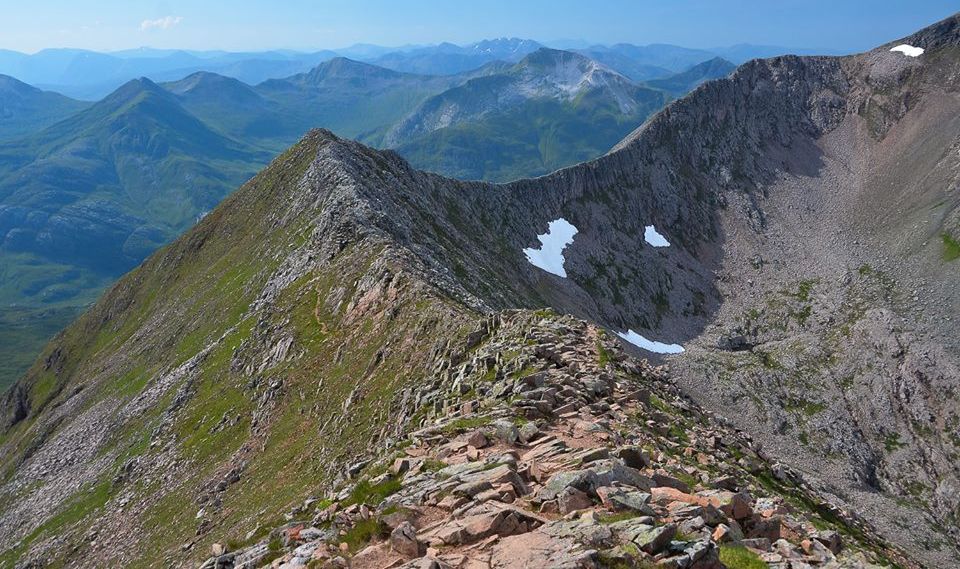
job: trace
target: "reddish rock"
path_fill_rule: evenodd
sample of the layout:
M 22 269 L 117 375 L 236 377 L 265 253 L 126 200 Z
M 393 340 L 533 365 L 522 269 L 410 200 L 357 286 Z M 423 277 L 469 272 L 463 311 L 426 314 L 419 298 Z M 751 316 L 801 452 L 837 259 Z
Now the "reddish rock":
M 589 496 L 584 492 L 572 487 L 567 487 L 559 494 L 557 500 L 560 513 L 564 515 L 571 512 L 588 508 L 593 507 L 593 502 Z
M 751 538 L 763 538 L 767 539 L 771 542 L 775 542 L 781 538 L 781 521 L 779 517 L 765 519 L 755 513 L 749 521 L 746 537 Z
M 817 541 L 821 543 L 834 554 L 839 554 L 842 548 L 841 537 L 837 532 L 830 530 L 818 532 L 816 536 L 814 536 Z
M 469 445 L 477 449 L 481 449 L 489 446 L 489 442 L 485 434 L 482 431 L 478 430 L 473 432 L 467 437 L 466 442 Z
M 474 462 L 479 460 L 480 456 L 480 452 L 477 448 L 470 444 L 467 448 L 466 455 L 467 459 Z
M 424 553 L 426 548 L 425 544 L 418 539 L 416 530 L 410 522 L 403 522 L 391 532 L 389 539 L 390 547 L 396 552 L 407 557 L 419 557 Z
M 720 509 L 730 518 L 738 521 L 746 519 L 753 515 L 752 502 L 752 498 L 749 493 L 744 492 L 740 492 L 731 497 L 728 504 L 724 504 Z
M 676 489 L 684 493 L 690 493 L 691 491 L 690 486 L 682 481 L 676 478 L 663 473 L 653 473 L 652 477 L 653 481 L 660 487 L 668 487 Z
M 683 492 L 675 488 L 664 486 L 651 488 L 650 493 L 653 502 L 662 505 L 668 505 L 671 503 L 679 502 L 687 504 L 703 506 L 711 505 L 711 500 L 703 497 Z M 720 504 L 712 504 L 716 506 Z

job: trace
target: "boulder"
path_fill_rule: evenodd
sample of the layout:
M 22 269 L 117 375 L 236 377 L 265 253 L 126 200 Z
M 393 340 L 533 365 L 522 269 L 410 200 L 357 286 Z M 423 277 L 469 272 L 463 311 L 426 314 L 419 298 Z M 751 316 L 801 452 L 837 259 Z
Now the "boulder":
M 639 549 L 651 555 L 655 555 L 667 547 L 676 534 L 677 528 L 676 524 L 668 524 L 660 526 L 653 526 L 642 522 L 636 518 L 614 523 L 610 525 L 611 530 L 623 541 L 633 542 Z
M 645 515 L 656 515 L 653 509 L 649 504 L 651 497 L 649 493 L 637 491 L 629 491 L 622 488 L 605 486 L 597 489 L 597 493 L 602 503 L 607 507 L 615 511 L 633 511 L 641 513 Z
M 771 541 L 766 538 L 749 538 L 741 540 L 741 544 L 746 547 L 757 550 L 762 551 L 769 551 L 771 547 Z
M 418 539 L 416 530 L 412 524 L 408 521 L 404 521 L 397 526 L 391 533 L 389 539 L 390 547 L 396 552 L 407 557 L 418 557 L 422 555 L 426 548 L 425 544 Z
M 684 482 L 676 478 L 663 473 L 654 473 L 651 478 L 658 487 L 668 487 L 676 489 L 681 492 L 689 494 L 691 491 L 690 486 Z
M 764 538 L 772 542 L 776 541 L 781 538 L 781 521 L 780 517 L 775 517 L 767 519 L 755 514 L 745 526 L 746 530 L 746 534 L 748 538 Z
M 564 488 L 572 486 L 592 496 L 597 496 L 596 490 L 601 487 L 619 485 L 627 486 L 646 491 L 651 489 L 652 481 L 635 469 L 626 466 L 620 461 L 613 459 L 607 459 L 594 462 L 590 468 L 572 471 L 560 472 L 551 477 L 538 494 L 538 499 L 543 501 L 555 499 Z
M 752 498 L 748 492 L 740 492 L 732 496 L 728 504 L 721 507 L 725 514 L 732 519 L 740 521 L 749 518 L 753 513 Z
M 588 508 L 593 507 L 593 502 L 589 496 L 584 492 L 576 488 L 568 486 L 561 491 L 557 498 L 558 505 L 560 513 L 565 515 L 571 512 Z
M 729 525 L 722 523 L 716 526 L 712 534 L 712 539 L 718 543 L 738 542 L 743 539 L 743 533 L 739 526 L 736 522 L 733 522 Z
M 469 435 L 466 439 L 466 443 L 476 449 L 481 449 L 489 446 L 489 442 L 485 434 L 481 430 L 476 430 Z
M 637 469 L 649 468 L 651 464 L 649 456 L 640 447 L 632 446 L 618 448 L 614 455 L 622 461 L 626 466 Z
M 395 475 L 400 476 L 404 474 L 410 470 L 411 464 L 410 460 L 406 458 L 397 458 L 391 467 L 391 472 Z
M 821 543 L 835 555 L 840 553 L 842 546 L 840 535 L 836 531 L 830 530 L 821 530 L 814 537 L 815 540 Z
M 519 440 L 524 443 L 528 443 L 534 440 L 540 435 L 540 431 L 536 424 L 532 421 L 526 423 L 519 428 Z
M 674 524 L 669 524 L 657 527 L 654 527 L 637 532 L 632 535 L 631 540 L 643 551 L 651 555 L 655 555 L 664 549 L 676 535 L 677 526 Z
M 493 423 L 497 437 L 506 444 L 516 444 L 520 439 L 520 434 L 518 428 L 510 420 L 501 419 Z

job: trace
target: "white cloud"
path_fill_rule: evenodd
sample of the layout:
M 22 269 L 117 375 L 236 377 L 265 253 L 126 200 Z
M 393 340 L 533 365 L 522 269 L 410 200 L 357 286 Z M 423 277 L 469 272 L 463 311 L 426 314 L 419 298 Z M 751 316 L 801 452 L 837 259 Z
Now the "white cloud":
M 146 31 L 154 29 L 166 30 L 181 23 L 183 19 L 181 16 L 166 16 L 166 17 L 150 20 L 145 20 L 141 23 L 140 28 L 141 31 Z

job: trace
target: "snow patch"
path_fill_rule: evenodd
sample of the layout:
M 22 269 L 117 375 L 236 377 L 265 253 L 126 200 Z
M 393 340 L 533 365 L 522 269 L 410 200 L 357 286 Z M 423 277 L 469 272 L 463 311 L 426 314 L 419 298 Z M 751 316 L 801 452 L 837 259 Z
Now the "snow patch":
M 649 225 L 645 227 L 645 232 L 644 237 L 646 242 L 653 247 L 669 247 L 670 243 L 663 235 L 659 233 L 653 225 Z
M 912 57 L 917 57 L 924 53 L 924 49 L 906 44 L 902 44 L 895 47 L 891 48 L 890 52 L 900 52 L 907 56 Z
M 537 236 L 542 245 L 539 249 L 525 248 L 523 252 L 531 264 L 547 272 L 566 278 L 566 273 L 563 266 L 565 260 L 562 251 L 573 242 L 573 237 L 579 231 L 563 217 L 549 223 L 547 233 Z
M 677 344 L 667 344 L 650 340 L 630 329 L 626 333 L 618 332 L 618 336 L 630 343 L 643 349 L 652 352 L 660 354 L 675 354 L 684 352 L 684 348 Z

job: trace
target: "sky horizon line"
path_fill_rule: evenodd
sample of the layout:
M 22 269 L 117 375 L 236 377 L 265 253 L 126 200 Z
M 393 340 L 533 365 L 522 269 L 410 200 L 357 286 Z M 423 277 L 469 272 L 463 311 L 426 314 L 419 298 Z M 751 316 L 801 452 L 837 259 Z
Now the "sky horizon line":
M 463 47 L 484 41 L 502 39 L 502 37 L 488 37 L 464 42 L 446 41 L 418 44 L 386 45 L 369 42 L 358 42 L 340 47 L 309 47 L 303 48 L 281 47 L 268 47 L 260 49 L 239 49 L 160 47 L 144 45 L 114 49 L 93 49 L 67 45 L 51 46 L 32 51 L 25 51 L 0 47 L 0 52 L 7 51 L 31 56 L 44 51 L 83 51 L 107 55 L 143 50 L 148 51 L 161 51 L 195 53 L 258 53 L 287 52 L 301 54 L 348 51 L 367 46 L 385 50 L 399 51 L 435 47 L 444 44 L 451 44 Z M 826 52 L 842 52 L 849 53 L 853 51 L 821 46 L 806 46 L 771 44 L 760 44 L 748 42 L 740 42 L 726 45 L 696 46 L 667 42 L 638 43 L 634 42 L 589 42 L 582 39 L 583 47 L 554 47 L 562 44 L 582 41 L 577 39 L 541 40 L 533 37 L 519 38 L 506 38 L 536 41 L 544 47 L 561 50 L 579 49 L 597 46 L 610 47 L 617 44 L 626 44 L 642 47 L 658 45 L 666 45 L 688 49 L 707 51 L 732 48 L 741 46 L 760 47 L 771 47 L 781 49 L 792 49 L 808 51 L 819 50 Z
M 0 22 L 1 48 L 30 54 L 47 49 L 80 49 L 99 52 L 125 51 L 149 45 L 154 49 L 181 49 L 195 51 L 341 50 L 359 42 L 388 47 L 436 44 L 446 41 L 460 45 L 495 37 L 549 38 L 545 43 L 580 37 L 589 44 L 631 43 L 637 45 L 664 43 L 705 50 L 740 44 L 763 45 L 844 52 L 863 51 L 907 35 L 958 12 L 955 0 L 922 0 L 908 4 L 901 1 L 874 0 L 866 11 L 863 2 L 851 0 L 677 0 L 667 3 L 645 0 L 608 0 L 587 5 L 577 0 L 487 0 L 469 5 L 438 0 L 409 0 L 400 11 L 392 0 L 288 0 L 280 4 L 259 0 L 238 3 L 227 0 L 206 0 L 202 3 L 183 0 L 90 0 L 79 6 L 70 0 L 39 0 L 4 7 L 5 16 Z

